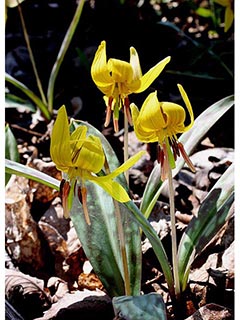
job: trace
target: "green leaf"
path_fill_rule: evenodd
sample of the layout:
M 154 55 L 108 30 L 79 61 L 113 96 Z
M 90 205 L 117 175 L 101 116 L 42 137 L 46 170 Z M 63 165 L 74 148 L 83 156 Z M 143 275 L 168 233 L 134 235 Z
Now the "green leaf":
M 5 127 L 5 156 L 7 159 L 19 162 L 20 158 L 19 154 L 16 140 L 8 124 Z M 7 173 L 5 175 L 5 183 L 6 185 L 11 176 L 11 174 Z
M 5 107 L 8 108 L 17 108 L 21 110 L 34 112 L 35 114 L 36 110 L 36 109 L 30 101 L 24 100 L 17 96 L 12 94 L 6 94 L 5 101 Z
M 5 159 L 5 169 L 6 173 L 13 174 L 25 177 L 32 180 L 43 184 L 54 189 L 59 190 L 60 185 L 60 181 L 48 175 L 37 170 L 21 164 L 11 160 Z
M 87 194 L 87 204 L 91 225 L 87 225 L 84 216 L 81 203 L 75 195 L 70 216 L 82 245 L 85 253 L 89 260 L 95 272 L 99 277 L 110 296 L 119 296 L 125 294 L 122 262 L 120 248 L 117 234 L 118 235 L 114 204 L 112 198 L 101 188 L 91 182 L 86 182 Z M 137 224 L 133 222 L 127 210 L 120 204 L 121 215 L 124 227 L 124 231 L 131 287 L 131 295 L 140 295 L 141 277 L 141 245 L 139 228 Z
M 164 301 L 161 295 L 157 293 L 149 293 L 149 294 L 138 296 L 129 296 L 113 297 L 112 301 L 116 317 L 117 319 L 119 315 L 121 319 L 123 318 L 127 320 L 157 320 L 155 319 L 161 320 L 165 320 L 167 319 Z
M 193 217 L 181 239 L 178 250 L 178 256 L 179 266 L 178 264 L 180 282 L 183 290 L 185 289 L 191 265 L 194 259 L 201 253 L 204 248 L 212 239 L 230 217 L 229 212 L 231 206 L 234 200 L 234 174 L 233 163 L 225 172 L 213 187 L 200 207 L 197 216 Z
M 129 202 L 123 204 L 131 211 L 133 219 L 137 222 L 143 231 L 146 236 L 149 240 L 151 244 L 155 254 L 162 268 L 166 281 L 168 285 L 169 292 L 172 298 L 176 297 L 175 296 L 173 277 L 170 265 L 165 251 L 161 241 L 156 232 L 149 222 L 142 213 L 133 201 L 129 201 Z
M 180 136 L 179 141 L 182 142 L 187 153 L 190 155 L 201 140 L 212 126 L 233 106 L 234 102 L 234 97 L 235 96 L 231 95 L 220 100 L 212 105 L 208 108 L 201 114 L 197 117 L 192 128 Z M 154 206 L 167 182 L 166 180 L 163 184 L 160 178 L 160 165 L 156 165 L 152 171 L 145 188 L 140 209 L 147 218 L 149 217 Z M 176 167 L 173 171 L 173 177 L 178 174 L 178 173 L 184 165 L 184 159 L 180 156 L 176 162 Z
M 196 14 L 197 14 L 202 17 L 207 18 L 211 17 L 213 16 L 213 12 L 209 9 L 201 7 L 200 7 L 195 10 Z
M 36 105 L 39 108 L 43 115 L 47 120 L 51 120 L 51 114 L 48 109 L 48 108 L 36 94 L 34 93 L 25 85 L 10 75 L 6 73 L 5 74 L 5 78 L 6 82 L 8 82 L 12 84 L 17 88 L 27 95 Z
M 109 294 L 112 296 L 124 295 L 123 270 L 121 256 L 117 234 L 117 227 L 114 204 L 112 199 L 102 188 L 91 182 L 86 182 L 87 192 L 88 197 L 87 202 L 91 225 L 89 226 L 86 224 L 82 209 L 82 206 L 76 196 L 73 202 L 73 206 L 70 215 L 85 252 L 95 271 L 100 278 Z M 121 215 L 123 221 L 130 278 L 132 295 L 139 295 L 141 284 L 141 240 L 139 226 L 131 218 L 131 212 L 123 204 L 119 203 Z M 108 141 L 97 129 L 88 123 L 83 121 L 72 120 L 71 125 L 75 128 L 80 125 L 84 125 L 88 127 L 88 133 L 97 136 L 101 139 L 102 144 L 111 172 L 119 166 L 119 162 L 115 153 Z M 127 190 L 128 188 L 124 175 L 122 174 L 115 179 Z
M 74 34 L 80 20 L 85 1 L 83 0 L 79 0 L 77 6 L 74 16 L 69 27 L 61 45 L 59 52 L 51 72 L 48 84 L 47 94 L 48 102 L 49 109 L 51 113 L 53 112 L 54 92 L 56 80 L 61 66 L 64 60 L 66 54 L 69 47 Z

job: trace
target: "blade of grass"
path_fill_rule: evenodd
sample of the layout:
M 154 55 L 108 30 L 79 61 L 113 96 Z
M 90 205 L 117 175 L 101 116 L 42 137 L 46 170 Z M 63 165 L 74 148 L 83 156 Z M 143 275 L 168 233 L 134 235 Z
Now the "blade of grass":
M 28 51 L 30 59 L 33 69 L 34 74 L 36 79 L 37 84 L 41 97 L 42 100 L 45 105 L 47 105 L 47 101 L 45 96 L 44 93 L 39 75 L 37 69 L 34 57 L 31 46 L 27 30 L 23 15 L 20 3 L 19 2 L 18 9 L 19 13 L 23 31 L 24 36 Z
M 48 106 L 51 113 L 53 112 L 53 108 L 54 90 L 55 83 L 59 70 L 69 46 L 74 34 L 78 24 L 82 11 L 85 1 L 86 0 L 79 0 L 77 8 L 75 14 L 67 32 L 63 41 L 61 47 L 54 65 L 52 69 L 51 74 L 49 79 L 47 95 L 48 101 Z

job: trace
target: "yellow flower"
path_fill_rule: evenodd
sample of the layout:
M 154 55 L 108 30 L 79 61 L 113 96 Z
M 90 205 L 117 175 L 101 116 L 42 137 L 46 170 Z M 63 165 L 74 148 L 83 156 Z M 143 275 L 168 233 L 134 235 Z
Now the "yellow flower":
M 172 170 L 175 166 L 175 160 L 181 153 L 191 170 L 195 171 L 194 167 L 187 155 L 182 144 L 177 140 L 177 134 L 182 133 L 190 129 L 194 122 L 194 118 L 191 104 L 186 93 L 181 85 L 178 84 L 179 90 L 187 108 L 190 118 L 190 124 L 186 125 L 184 124 L 186 116 L 185 108 L 175 103 L 169 102 L 159 102 L 158 100 L 156 91 L 150 94 L 146 99 L 142 107 L 139 111 L 136 105 L 132 104 L 130 106 L 132 114 L 135 134 L 139 140 L 145 143 L 158 142 L 160 147 L 159 158 L 159 162 L 161 163 L 162 171 L 161 176 L 162 180 L 166 179 L 166 175 L 170 165 Z
M 118 124 L 119 110 L 124 106 L 124 111 L 128 118 L 129 123 L 131 124 L 131 118 L 129 110 L 129 103 L 128 96 L 132 93 L 140 93 L 147 89 L 158 76 L 170 60 L 170 57 L 165 58 L 149 70 L 146 74 L 142 75 L 141 68 L 137 51 L 132 46 L 130 49 L 130 62 L 126 62 L 121 60 L 112 58 L 107 61 L 106 52 L 106 42 L 102 41 L 96 53 L 92 64 L 91 71 L 92 78 L 99 90 L 103 92 L 105 101 L 107 108 L 105 126 L 108 126 L 111 116 L 112 111 L 113 113 L 113 118 L 114 128 L 117 133 L 118 129 Z
M 106 159 L 100 138 L 92 135 L 87 135 L 87 127 L 83 125 L 78 127 L 71 133 L 65 106 L 62 106 L 59 110 L 52 132 L 50 150 L 51 157 L 57 168 L 63 172 L 63 179 L 60 187 L 60 191 L 62 196 L 64 213 L 65 217 L 68 217 L 72 204 L 73 196 L 78 195 L 82 203 L 87 224 L 90 224 L 90 221 L 87 209 L 87 191 L 84 182 L 87 180 L 91 181 L 99 185 L 115 199 L 120 202 L 128 202 L 130 199 L 125 189 L 117 182 L 113 180 L 116 177 L 128 169 L 137 162 L 144 153 L 145 152 L 139 152 L 110 174 L 103 176 L 96 176 L 103 168 Z
M 224 26 L 224 32 L 227 32 L 231 26 L 233 22 L 234 18 L 234 13 L 232 7 L 232 0 L 215 0 L 213 1 L 221 5 L 227 9 L 225 9 Z

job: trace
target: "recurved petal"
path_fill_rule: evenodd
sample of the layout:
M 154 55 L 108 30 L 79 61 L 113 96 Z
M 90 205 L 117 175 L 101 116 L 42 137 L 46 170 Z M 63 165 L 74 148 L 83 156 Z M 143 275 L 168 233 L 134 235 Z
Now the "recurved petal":
M 92 78 L 95 83 L 99 88 L 102 91 L 106 94 L 108 94 L 104 92 L 108 92 L 112 86 L 113 82 L 108 70 L 106 52 L 106 42 L 102 41 L 98 48 L 91 66 L 91 74 Z
M 183 99 L 189 113 L 190 117 L 190 123 L 187 127 L 186 125 L 184 132 L 185 131 L 189 130 L 193 125 L 194 123 L 194 116 L 191 104 L 187 95 L 187 94 L 183 88 L 180 84 L 176 85 L 178 86 L 180 93 Z
M 50 147 L 50 153 L 52 160 L 56 165 L 59 169 L 65 171 L 71 164 L 71 159 L 70 136 L 68 119 L 66 111 L 65 106 L 63 106 L 58 110 L 58 114 L 52 131 Z
M 112 179 L 116 177 L 122 173 L 126 171 L 131 167 L 145 154 L 146 154 L 146 151 L 139 151 L 139 152 L 130 158 L 126 161 L 119 167 L 109 174 L 108 175 L 99 177 L 99 179 L 103 180 L 104 181 L 108 181 L 106 180 Z
M 142 77 L 142 73 L 140 63 L 138 54 L 134 47 L 131 47 L 130 50 L 130 63 L 132 67 L 133 73 L 133 79 L 134 81 L 141 78 Z
M 139 122 L 142 128 L 146 130 L 147 131 L 153 131 L 151 130 L 157 131 L 161 129 L 166 127 L 167 123 L 166 124 L 166 119 L 164 118 L 164 114 L 160 108 L 160 104 L 157 97 L 157 91 L 150 93 L 146 99 L 145 100 L 139 114 Z
M 91 176 L 91 179 L 89 176 L 88 179 L 91 180 L 97 184 L 101 187 L 110 195 L 116 200 L 120 202 L 126 202 L 130 201 L 130 198 L 126 191 L 118 182 L 114 181 L 109 178 L 107 179 L 102 179 L 105 177 L 99 177 Z
M 170 57 L 171 56 L 167 57 L 161 61 L 156 65 L 153 67 L 145 74 L 140 78 L 141 83 L 140 86 L 135 92 L 136 93 L 142 92 L 146 90 L 159 75 L 162 71 L 166 65 L 166 64 L 170 62 Z

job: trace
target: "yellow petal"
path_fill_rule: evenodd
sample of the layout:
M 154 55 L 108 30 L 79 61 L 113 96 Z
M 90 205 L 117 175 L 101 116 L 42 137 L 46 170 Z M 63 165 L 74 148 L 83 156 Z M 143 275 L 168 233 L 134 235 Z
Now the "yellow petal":
M 117 182 L 110 179 L 104 179 L 106 180 L 101 179 L 104 177 L 97 177 L 91 176 L 93 177 L 89 178 L 88 179 L 93 181 L 101 187 L 116 200 L 120 202 L 126 202 L 130 201 L 130 198 L 125 189 L 118 183 Z
M 105 160 L 104 152 L 103 151 L 101 141 L 98 137 L 92 136 L 88 136 L 83 143 L 82 146 L 74 163 L 75 166 L 83 170 L 90 171 L 88 172 L 98 173 L 102 168 L 104 164 Z
M 73 162 L 75 162 L 75 160 L 78 155 L 80 149 L 86 138 L 87 131 L 87 127 L 85 126 L 78 126 L 73 132 L 70 137 L 71 149 L 71 157 Z
M 130 106 L 132 117 L 133 125 L 134 127 L 134 131 L 136 135 L 139 140 L 145 143 L 154 142 L 158 141 L 158 138 L 155 131 L 153 132 L 148 132 L 144 130 L 141 126 L 141 124 L 138 117 L 139 115 L 139 111 L 137 107 L 133 102 Z
M 140 87 L 134 92 L 137 93 L 142 92 L 146 90 L 159 75 L 167 64 L 169 63 L 171 58 L 169 57 L 167 57 L 161 61 L 156 65 L 153 67 L 145 74 L 140 78 L 141 83 Z
M 167 125 L 166 119 L 164 119 L 164 116 L 160 107 L 160 104 L 157 97 L 157 91 L 154 92 L 149 94 L 147 98 L 145 100 L 139 114 L 139 122 L 141 123 L 141 127 L 147 131 L 157 131 L 161 129 L 161 128 L 165 128 Z
M 50 153 L 52 160 L 56 165 L 59 170 L 66 171 L 71 164 L 71 159 L 70 136 L 68 119 L 66 111 L 65 106 L 63 106 L 58 110 L 58 114 L 52 131 L 50 149 Z
M 98 87 L 104 94 L 109 95 L 109 93 L 113 90 L 112 87 L 114 83 L 109 73 L 108 66 L 107 67 L 106 46 L 106 42 L 104 41 L 103 40 L 99 46 L 94 58 L 91 68 L 91 75 L 93 80 Z
M 120 60 L 116 59 L 109 59 L 108 64 L 108 69 L 114 81 L 118 83 L 121 82 L 125 83 L 123 82 L 131 83 L 133 80 L 133 70 L 131 65 L 130 64 L 130 63 Z
M 134 81 L 140 79 L 142 77 L 142 73 L 140 63 L 138 54 L 135 48 L 131 47 L 130 50 L 130 62 L 133 72 L 133 79 Z
M 181 95 L 183 99 L 189 113 L 190 117 L 190 124 L 187 126 L 186 126 L 184 131 L 186 131 L 190 129 L 193 125 L 194 121 L 194 117 L 192 107 L 188 97 L 185 91 L 181 85 L 179 84 L 177 85 Z
M 227 32 L 231 26 L 233 22 L 234 18 L 234 16 L 233 12 L 231 8 L 231 6 L 228 6 L 225 11 L 225 19 L 224 24 L 225 22 L 224 31 L 225 32 Z
M 116 177 L 125 171 L 126 171 L 131 167 L 145 154 L 146 154 L 146 151 L 139 151 L 139 152 L 130 158 L 126 161 L 119 167 L 109 174 L 108 175 L 99 177 L 99 179 L 100 179 L 104 181 L 108 181 L 106 180 L 112 179 Z

